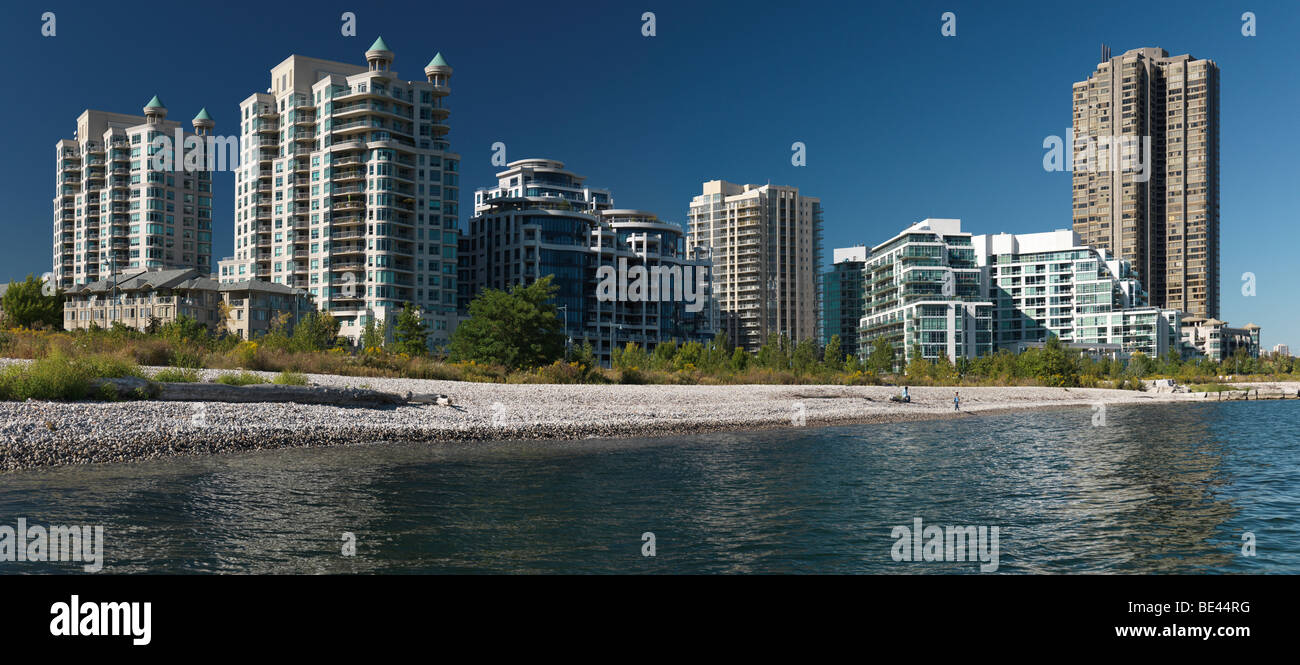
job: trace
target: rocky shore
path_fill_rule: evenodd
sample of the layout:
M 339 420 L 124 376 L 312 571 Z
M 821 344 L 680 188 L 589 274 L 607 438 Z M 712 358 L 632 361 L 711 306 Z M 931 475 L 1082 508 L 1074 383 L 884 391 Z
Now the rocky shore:
M 1205 400 L 1202 394 L 1141 392 L 1103 389 L 1018 387 L 961 388 L 961 412 L 953 412 L 953 388 L 912 388 L 909 405 L 889 401 L 897 387 L 798 386 L 526 385 L 307 375 L 313 385 L 450 396 L 451 405 L 420 404 L 374 407 L 345 407 L 315 404 L 133 401 L 129 402 L 0 402 L 0 472 L 54 465 L 118 462 L 275 448 L 397 442 L 424 442 L 650 436 L 663 434 L 971 417 L 1012 410 Z M 207 380 L 224 372 L 205 370 Z

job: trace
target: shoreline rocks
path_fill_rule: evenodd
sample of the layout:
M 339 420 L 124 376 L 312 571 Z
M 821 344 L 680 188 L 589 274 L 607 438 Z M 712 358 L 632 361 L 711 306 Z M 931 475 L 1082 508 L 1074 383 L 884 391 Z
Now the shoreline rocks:
M 1185 401 L 1203 403 L 1203 396 L 1183 393 L 1156 394 L 1106 389 L 1017 387 L 912 387 L 910 404 L 888 401 L 899 389 L 885 386 L 851 387 L 831 385 L 750 385 L 728 386 L 497 384 L 426 380 L 307 375 L 311 383 L 333 389 L 337 395 L 386 393 L 401 403 L 334 405 L 290 402 L 134 401 L 112 402 L 0 402 L 0 472 L 59 465 L 137 461 L 253 450 L 392 442 L 429 443 L 526 439 L 624 438 L 719 431 L 962 418 L 1020 410 Z M 961 412 L 952 412 L 953 391 L 961 391 Z M 201 373 L 209 382 L 222 371 L 204 369 Z M 1091 412 L 1081 412 L 1081 426 L 1090 423 Z

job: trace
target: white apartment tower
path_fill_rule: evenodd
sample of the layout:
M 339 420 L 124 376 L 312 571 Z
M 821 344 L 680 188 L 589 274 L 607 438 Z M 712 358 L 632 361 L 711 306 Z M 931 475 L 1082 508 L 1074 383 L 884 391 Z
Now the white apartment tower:
M 712 258 L 713 295 L 722 317 L 716 329 L 726 331 L 732 343 L 753 353 L 773 334 L 784 334 L 795 342 L 810 338 L 819 341 L 820 297 L 819 277 L 822 240 L 822 211 L 819 199 L 801 195 L 797 187 L 769 185 L 743 185 L 717 180 L 704 183 L 702 193 L 692 199 L 689 210 L 689 231 L 686 244 L 692 256 Z
M 156 95 L 143 109 L 143 116 L 86 110 L 78 117 L 76 137 L 56 142 L 56 192 L 53 201 L 53 284 L 64 289 L 93 282 L 132 268 L 155 270 L 195 268 L 203 274 L 211 273 L 212 179 L 208 168 L 186 169 L 186 149 L 199 164 L 206 165 L 210 143 L 198 137 L 208 136 L 215 124 L 204 109 L 192 120 L 193 132 L 184 131 L 180 123 L 167 120 L 167 109 Z M 169 151 L 168 161 L 152 159 L 159 150 Z M 167 170 L 153 168 L 171 162 Z M 179 134 L 183 146 L 174 145 Z
M 367 321 L 389 320 L 408 303 L 418 308 L 430 327 L 434 345 L 445 344 L 456 324 L 458 227 L 459 156 L 449 151 L 446 101 L 452 69 L 439 53 L 424 69 L 425 80 L 405 81 L 391 67 L 395 57 L 381 37 L 365 53 L 367 64 L 362 66 L 292 55 L 271 69 L 271 89 L 244 99 L 240 109 L 244 154 L 236 176 L 235 255 L 220 262 L 222 282 L 258 278 L 308 290 L 320 309 L 331 312 L 341 323 L 341 334 L 357 340 Z

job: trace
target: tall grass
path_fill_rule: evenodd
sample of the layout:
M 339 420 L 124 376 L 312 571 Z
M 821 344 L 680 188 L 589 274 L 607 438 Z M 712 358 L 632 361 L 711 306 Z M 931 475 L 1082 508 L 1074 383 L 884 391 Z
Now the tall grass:
M 306 376 L 302 374 L 285 370 L 278 374 L 271 382 L 278 385 L 283 385 L 306 386 L 308 383 Z
M 29 399 L 42 400 L 79 400 L 93 397 L 91 383 L 100 378 L 143 377 L 138 365 L 118 357 L 99 354 L 75 358 L 60 353 L 36 360 L 30 363 L 11 365 L 0 372 L 0 400 L 21 401 Z
M 170 367 L 159 371 L 153 376 L 153 380 L 165 383 L 194 383 L 201 382 L 201 376 L 199 370 L 190 368 Z
M 224 374 L 216 378 L 216 383 L 235 386 L 242 386 L 268 383 L 268 381 L 260 376 L 246 371 L 235 374 Z

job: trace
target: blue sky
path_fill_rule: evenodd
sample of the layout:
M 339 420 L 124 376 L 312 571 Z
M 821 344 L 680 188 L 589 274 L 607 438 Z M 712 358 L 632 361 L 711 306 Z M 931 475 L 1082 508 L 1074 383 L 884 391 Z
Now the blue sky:
M 1236 325 L 1259 323 L 1267 346 L 1285 342 L 1300 350 L 1296 255 L 1300 132 L 1300 2 L 1085 3 L 1031 2 L 665 2 L 661 0 L 548 3 L 506 1 L 494 3 L 21 3 L 7 6 L 0 43 L 9 82 L 0 117 L 8 159 L 1 159 L 0 280 L 49 270 L 55 141 L 70 136 L 84 107 L 135 113 L 156 93 L 167 103 L 173 119 L 187 120 L 206 105 L 220 134 L 237 133 L 238 101 L 269 86 L 269 68 L 291 53 L 361 63 L 365 49 L 380 33 L 396 54 L 395 70 L 414 79 L 437 50 L 453 65 L 451 144 L 463 157 L 462 210 L 469 210 L 473 189 L 493 183 L 492 143 L 505 142 L 508 158 L 551 157 L 613 191 L 618 206 L 645 209 L 679 223 L 703 180 L 792 184 L 823 200 L 828 262 L 831 247 L 875 243 L 924 217 L 958 217 L 972 233 L 1045 231 L 1070 226 L 1070 177 L 1042 170 L 1043 138 L 1063 134 L 1070 123 L 1070 85 L 1093 71 L 1103 42 L 1117 52 L 1148 45 L 1215 60 L 1221 68 L 1222 317 Z M 215 256 L 228 256 L 232 249 L 233 174 L 216 176 Z M 940 15 L 947 10 L 957 14 L 957 36 L 940 36 Z M 340 35 L 340 15 L 347 10 L 357 15 L 357 37 Z M 797 140 L 807 144 L 807 166 L 792 167 L 790 145 Z M 55 11 L 57 36 L 41 37 L 41 13 Z M 1240 35 L 1244 11 L 1256 13 L 1257 37 Z M 641 14 L 654 11 L 657 36 L 643 38 Z M 1257 296 L 1241 295 L 1241 274 L 1257 276 Z

